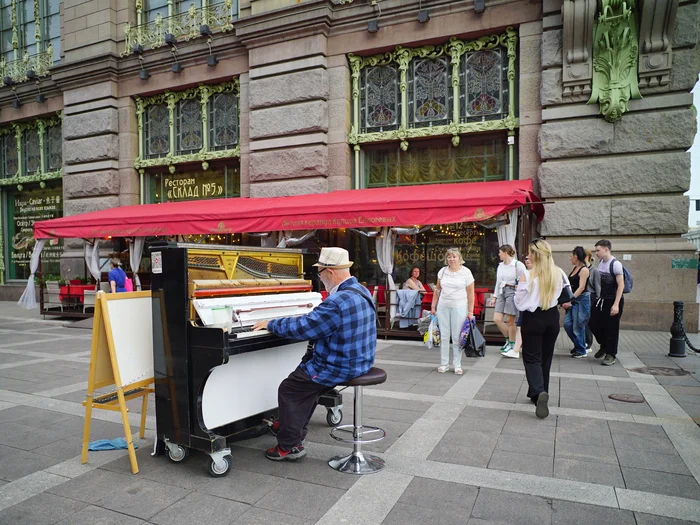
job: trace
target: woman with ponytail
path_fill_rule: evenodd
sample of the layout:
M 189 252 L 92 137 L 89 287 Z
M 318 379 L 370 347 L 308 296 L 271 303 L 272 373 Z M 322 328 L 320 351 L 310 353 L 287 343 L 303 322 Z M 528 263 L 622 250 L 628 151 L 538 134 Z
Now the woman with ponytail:
M 518 310 L 523 312 L 521 334 L 522 332 L 522 355 L 529 387 L 528 396 L 536 406 L 536 417 L 545 418 L 549 415 L 548 404 L 548 393 L 551 365 L 555 344 L 560 330 L 559 323 L 558 300 L 564 286 L 569 284 L 565 273 L 553 263 L 551 246 L 543 239 L 536 239 L 529 244 L 528 255 L 532 267 L 528 275 L 523 275 L 519 282 L 515 297 L 515 304 Z

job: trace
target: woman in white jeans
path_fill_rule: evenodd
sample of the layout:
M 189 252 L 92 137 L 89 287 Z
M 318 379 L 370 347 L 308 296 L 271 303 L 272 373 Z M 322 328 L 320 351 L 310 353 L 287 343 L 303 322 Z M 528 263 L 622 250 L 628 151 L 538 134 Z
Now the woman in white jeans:
M 452 339 L 454 372 L 458 375 L 462 375 L 461 361 L 462 353 L 459 340 L 461 329 L 466 319 L 474 320 L 474 279 L 471 271 L 463 265 L 464 261 L 458 248 L 449 248 L 446 253 L 447 266 L 442 268 L 438 273 L 438 280 L 431 306 L 431 312 L 437 315 L 441 341 L 441 363 L 437 371 L 443 374 L 449 370 L 449 349 L 450 339 Z

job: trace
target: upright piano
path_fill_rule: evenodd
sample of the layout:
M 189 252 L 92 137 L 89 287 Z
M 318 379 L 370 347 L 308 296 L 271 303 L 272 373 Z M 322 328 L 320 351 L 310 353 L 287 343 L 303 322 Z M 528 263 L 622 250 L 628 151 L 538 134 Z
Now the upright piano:
M 270 426 L 277 416 L 277 390 L 280 382 L 296 368 L 307 349 L 307 343 L 278 337 L 267 331 L 251 331 L 256 320 L 307 314 L 322 301 L 321 294 L 312 291 L 311 282 L 303 279 L 301 250 L 199 245 L 180 243 L 163 243 L 150 245 L 152 281 L 152 301 L 157 437 L 172 461 L 179 462 L 186 458 L 191 448 L 210 455 L 209 474 L 220 477 L 228 473 L 232 460 L 227 442 L 257 434 Z

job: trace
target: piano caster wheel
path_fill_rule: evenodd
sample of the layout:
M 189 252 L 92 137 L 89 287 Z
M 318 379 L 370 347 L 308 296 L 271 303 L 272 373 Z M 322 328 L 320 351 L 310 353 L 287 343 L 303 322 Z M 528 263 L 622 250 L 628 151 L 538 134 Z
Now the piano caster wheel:
M 327 415 L 326 419 L 328 426 L 333 427 L 337 425 L 342 421 L 343 415 L 342 410 L 338 408 L 335 412 L 332 408 L 327 410 Z
M 169 442 L 167 447 L 168 451 L 168 457 L 172 462 L 178 463 L 184 461 L 189 455 L 189 449 L 186 448 L 179 445 L 175 445 Z
M 218 464 L 214 459 L 215 458 L 210 458 L 208 466 L 208 471 L 211 476 L 216 477 L 221 477 L 226 476 L 229 472 L 232 466 L 232 459 L 230 455 L 225 455 Z

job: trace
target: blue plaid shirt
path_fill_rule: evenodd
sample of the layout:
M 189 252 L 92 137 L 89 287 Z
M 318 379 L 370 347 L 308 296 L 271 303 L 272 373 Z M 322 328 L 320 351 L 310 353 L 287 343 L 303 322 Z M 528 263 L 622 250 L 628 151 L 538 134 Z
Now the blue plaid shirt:
M 374 363 L 376 347 L 376 315 L 367 289 L 359 284 L 355 277 L 351 277 L 340 284 L 337 291 L 329 296 L 309 314 L 297 317 L 273 319 L 268 323 L 268 330 L 279 336 L 299 340 L 311 340 L 316 342 L 312 359 L 300 365 L 314 382 L 331 387 L 367 373 Z M 349 287 L 361 293 L 364 297 L 354 292 L 348 291 Z

